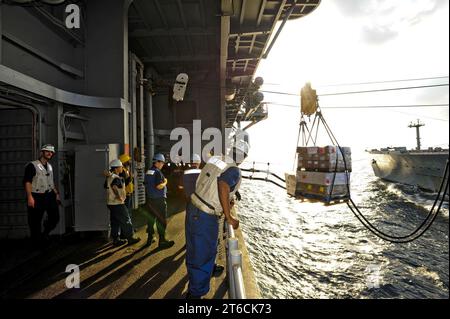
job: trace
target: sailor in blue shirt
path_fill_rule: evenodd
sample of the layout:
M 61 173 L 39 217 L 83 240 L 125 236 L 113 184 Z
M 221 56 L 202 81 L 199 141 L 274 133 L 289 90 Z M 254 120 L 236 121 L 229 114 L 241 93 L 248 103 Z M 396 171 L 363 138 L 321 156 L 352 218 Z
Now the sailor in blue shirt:
M 167 193 L 167 180 L 161 171 L 165 163 L 165 157 L 161 154 L 156 154 L 153 158 L 153 165 L 146 173 L 144 181 L 146 188 L 146 205 L 148 212 L 148 224 L 147 228 L 148 238 L 146 246 L 150 246 L 153 242 L 154 226 L 156 224 L 159 236 L 159 248 L 168 248 L 174 245 L 173 241 L 166 240 L 165 235 L 167 223 L 167 205 L 166 201 Z
M 231 200 L 239 188 L 241 180 L 241 172 L 237 166 L 243 162 L 248 153 L 248 144 L 243 142 L 235 144 L 231 151 L 230 157 L 234 160 L 235 164 L 226 163 L 226 159 L 214 157 L 208 161 L 198 177 L 195 190 L 187 207 L 186 214 L 186 264 L 189 280 L 187 298 L 197 299 L 207 294 L 210 288 L 210 279 L 213 273 L 216 259 L 220 217 L 224 215 L 227 222 L 236 230 L 239 226 L 239 221 L 231 215 L 231 209 L 233 204 Z

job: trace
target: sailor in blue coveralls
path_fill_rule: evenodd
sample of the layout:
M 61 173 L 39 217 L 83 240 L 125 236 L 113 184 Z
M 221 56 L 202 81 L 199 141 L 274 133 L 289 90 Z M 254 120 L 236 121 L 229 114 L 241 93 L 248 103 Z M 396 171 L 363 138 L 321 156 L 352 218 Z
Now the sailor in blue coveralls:
M 146 188 L 146 204 L 148 211 L 148 226 L 147 228 L 148 238 L 146 246 L 150 246 L 153 242 L 154 226 L 156 224 L 159 236 L 159 248 L 169 248 L 174 245 L 174 241 L 167 240 L 165 235 L 167 223 L 167 205 L 166 201 L 167 191 L 167 180 L 161 171 L 165 163 L 165 157 L 161 154 L 155 154 L 153 158 L 153 165 L 146 173 L 144 181 Z
M 234 144 L 229 157 L 212 157 L 201 171 L 197 181 L 195 191 L 191 196 L 191 200 L 188 204 L 186 212 L 186 263 L 189 281 L 187 298 L 197 299 L 207 294 L 210 288 L 210 278 L 213 273 L 217 251 L 217 245 L 219 229 L 219 219 L 223 213 L 227 222 L 236 230 L 239 226 L 239 221 L 231 215 L 231 200 L 239 188 L 241 180 L 241 172 L 237 166 L 244 160 L 248 153 L 249 145 L 244 141 Z
M 197 179 L 200 174 L 201 170 L 199 169 L 201 162 L 201 157 L 197 154 L 193 154 L 191 163 L 190 164 L 192 168 L 185 171 L 183 177 L 183 186 L 187 204 L 186 203 L 186 208 L 190 201 L 190 196 L 195 192 L 195 188 Z M 223 265 L 214 264 L 213 273 L 214 276 L 220 276 L 224 269 Z

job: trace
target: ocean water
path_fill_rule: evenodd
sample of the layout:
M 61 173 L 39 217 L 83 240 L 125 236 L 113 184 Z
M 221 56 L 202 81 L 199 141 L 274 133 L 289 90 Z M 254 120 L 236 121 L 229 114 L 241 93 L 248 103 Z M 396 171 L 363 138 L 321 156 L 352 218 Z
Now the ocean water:
M 345 204 L 326 206 L 320 203 L 308 203 L 299 201 L 287 196 L 286 191 L 274 185 L 260 181 L 244 180 L 241 190 L 242 199 L 239 203 L 239 218 L 258 284 L 263 298 L 449 298 L 449 218 L 447 201 L 431 228 L 422 237 L 413 242 L 405 244 L 394 244 L 381 240 L 364 228 Z M 423 221 L 434 200 L 434 195 L 421 192 L 409 186 L 385 182 L 375 177 L 370 166 L 370 160 L 367 156 L 353 162 L 351 181 L 352 197 L 365 216 L 374 224 L 383 231 L 397 235 L 404 235 L 412 231 Z M 243 163 L 242 168 L 251 167 Z

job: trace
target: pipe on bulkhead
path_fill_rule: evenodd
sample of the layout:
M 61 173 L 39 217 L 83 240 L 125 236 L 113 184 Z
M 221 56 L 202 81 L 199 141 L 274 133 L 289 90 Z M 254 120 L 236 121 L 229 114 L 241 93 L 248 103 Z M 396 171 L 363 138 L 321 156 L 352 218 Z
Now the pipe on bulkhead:
M 155 144 L 154 132 L 153 117 L 153 97 L 151 89 L 152 85 L 151 74 L 146 72 L 146 78 L 148 79 L 147 86 L 145 92 L 145 105 L 147 113 L 147 133 L 146 131 L 147 138 L 147 142 L 145 146 L 146 151 L 147 155 L 146 160 L 147 158 L 147 166 L 150 167 L 152 166 L 152 159 L 154 154 Z

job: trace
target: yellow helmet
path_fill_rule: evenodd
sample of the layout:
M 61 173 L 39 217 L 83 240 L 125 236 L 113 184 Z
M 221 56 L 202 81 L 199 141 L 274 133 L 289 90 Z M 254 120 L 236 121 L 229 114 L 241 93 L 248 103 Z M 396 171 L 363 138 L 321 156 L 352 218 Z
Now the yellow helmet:
M 122 154 L 121 156 L 120 154 L 119 160 L 123 163 L 125 163 L 131 160 L 131 157 L 127 154 Z

